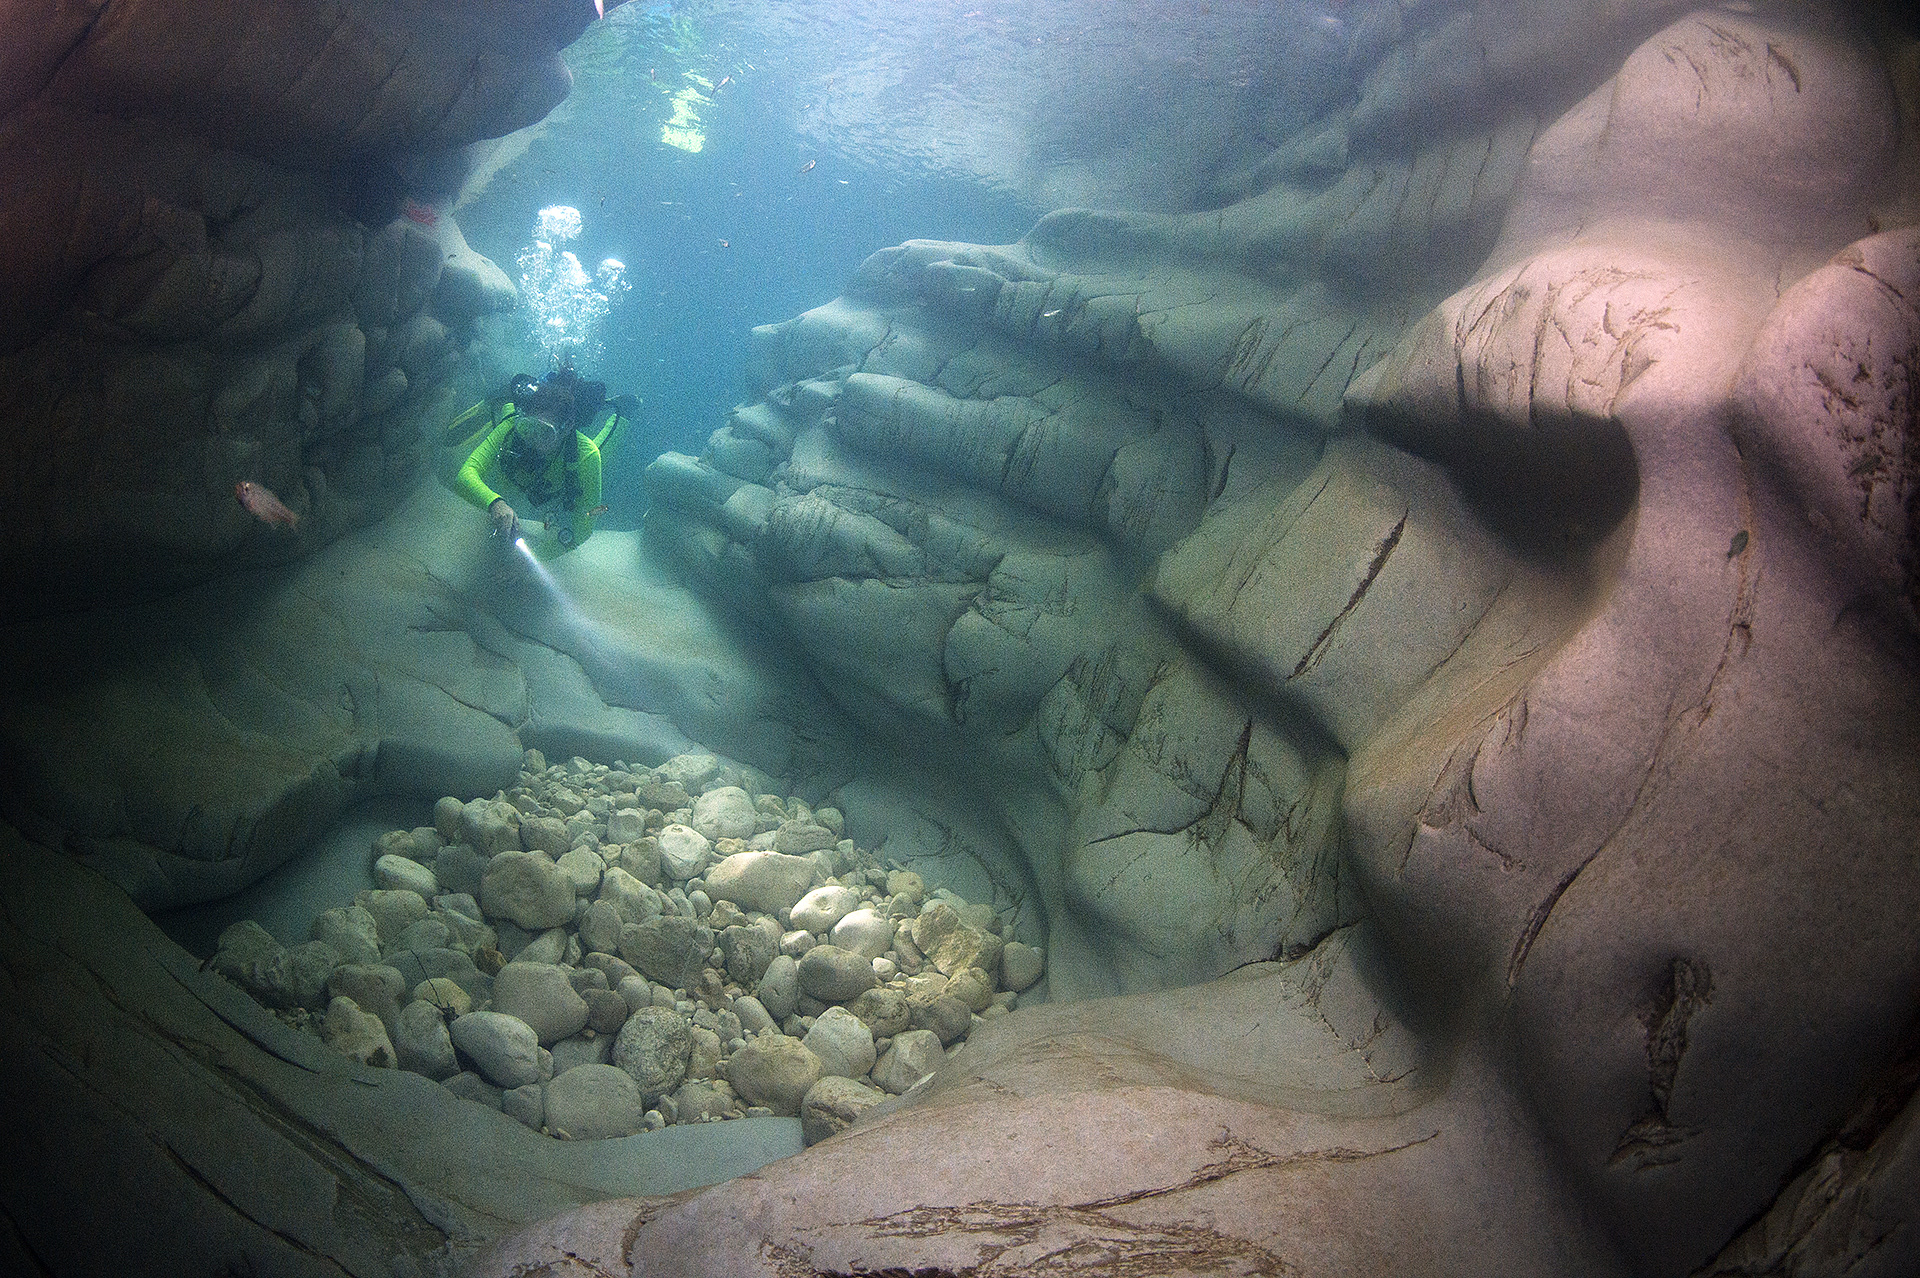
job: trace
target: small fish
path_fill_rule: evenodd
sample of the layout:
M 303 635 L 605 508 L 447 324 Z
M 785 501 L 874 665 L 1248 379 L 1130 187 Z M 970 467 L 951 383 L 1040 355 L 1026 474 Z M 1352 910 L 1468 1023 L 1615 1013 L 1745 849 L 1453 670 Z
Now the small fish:
M 436 228 L 439 214 L 432 207 L 420 203 L 409 197 L 403 201 L 402 214 L 411 221 L 428 228 Z
M 604 19 L 605 15 L 604 4 L 604 0 L 594 0 L 597 18 Z
M 595 518 L 606 513 L 610 507 L 605 504 L 593 506 L 587 513 L 589 518 Z
M 1041 318 L 1051 318 L 1060 314 L 1062 308 L 1056 308 L 1041 313 Z
M 799 174 L 805 174 L 811 171 L 816 167 L 817 160 L 808 160 L 798 171 Z
M 717 94 L 722 89 L 732 82 L 731 74 L 723 76 L 721 81 L 714 86 L 712 92 Z
M 1745 551 L 1749 543 L 1749 534 L 1747 530 L 1742 529 L 1735 532 L 1732 536 L 1726 558 L 1730 560 Z
M 723 249 L 730 248 L 730 240 L 722 238 L 717 241 L 719 246 Z
M 250 481 L 240 481 L 235 486 L 236 496 L 242 506 L 251 514 L 265 523 L 293 528 L 297 526 L 299 516 L 292 511 L 270 490 L 264 486 Z
M 657 81 L 657 73 L 655 68 L 651 67 L 648 69 L 649 81 Z

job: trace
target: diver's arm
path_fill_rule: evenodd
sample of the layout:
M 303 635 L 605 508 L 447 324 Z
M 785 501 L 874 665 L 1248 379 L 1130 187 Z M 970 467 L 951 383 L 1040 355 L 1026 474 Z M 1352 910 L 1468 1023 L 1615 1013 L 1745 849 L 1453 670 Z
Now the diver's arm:
M 487 485 L 483 477 L 486 470 L 493 465 L 513 429 L 514 418 L 510 416 L 491 431 L 472 452 L 455 477 L 453 484 L 454 491 L 470 504 L 484 511 L 489 510 L 493 503 L 501 499 L 500 495 Z

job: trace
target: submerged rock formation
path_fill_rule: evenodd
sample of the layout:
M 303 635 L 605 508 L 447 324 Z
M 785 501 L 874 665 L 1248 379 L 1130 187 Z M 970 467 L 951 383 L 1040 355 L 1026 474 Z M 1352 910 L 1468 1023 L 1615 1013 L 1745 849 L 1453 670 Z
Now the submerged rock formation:
M 112 1230 L 166 1221 L 151 1267 L 245 1262 L 262 1272 L 446 1273 L 483 1241 L 570 1204 L 593 1204 L 502 1242 L 474 1272 L 783 1273 L 1902 1274 L 1918 1266 L 1914 1115 L 1920 745 L 1913 370 L 1920 361 L 1920 44 L 1891 19 L 1830 6 L 1355 1 L 1339 9 L 1348 83 L 1205 212 L 1055 212 L 1015 246 L 912 243 L 873 256 L 839 301 L 761 332 L 756 394 L 696 457 L 661 459 L 645 539 L 604 533 L 557 570 L 563 601 L 489 579 L 497 564 L 438 535 L 453 500 L 429 485 L 373 531 L 152 605 L 8 625 L 0 1001 L 32 1104 L 0 1184 L 21 1252 L 60 1272 Z M 983 869 L 1033 885 L 1055 1004 L 996 1017 L 897 1104 L 822 1097 L 813 1148 L 743 1179 L 671 1199 L 592 1201 L 691 1184 L 478 1111 L 423 1078 L 323 1058 L 164 940 L 73 852 L 151 904 L 206 898 L 256 877 L 350 799 L 408 788 L 475 794 L 516 767 L 521 747 L 652 761 L 710 743 L 844 809 L 925 810 L 928 850 L 964 844 Z M 53 360 L 95 321 L 57 272 L 21 294 L 62 321 L 31 348 L 77 406 L 168 324 Z M 25 510 L 112 504 L 108 472 L 21 492 Z M 222 314 L 156 365 L 189 396 Z M 545 35 L 523 43 L 506 117 L 538 98 Z M 345 311 L 277 311 L 302 353 Z M 245 546 L 194 534 L 182 564 L 243 562 Z M 351 414 L 345 373 L 312 391 L 314 422 Z M 548 24 L 483 7 L 472 22 L 494 34 Z M 331 457 L 276 407 L 272 438 Z M 447 15 L 423 48 L 472 50 Z M 429 74 L 406 95 L 465 104 Z M 176 475 L 149 437 L 141 474 Z M 45 535 L 50 564 L 82 544 Z
M 1046 1256 L 1092 1273 L 1146 1247 L 1211 1272 L 1682 1273 L 1791 1253 L 1807 1273 L 1867 1257 L 1895 1273 L 1916 1184 L 1904 1174 L 1915 978 L 1911 841 L 1920 828 L 1913 365 L 1920 334 L 1912 41 L 1825 15 L 1489 6 L 1419 10 L 1355 6 L 1355 94 L 1275 153 L 1262 192 L 1215 212 L 1160 216 L 1059 212 L 1006 248 L 915 242 L 870 258 L 841 300 L 761 333 L 760 392 L 695 458 L 656 463 L 650 534 L 704 592 L 782 628 L 857 720 L 971 777 L 1011 830 L 1046 898 L 1055 994 L 1133 996 L 1016 1017 L 950 1064 L 930 1098 L 752 1179 L 626 1226 L 636 1274 L 850 1272 L 854 1265 L 1012 1273 Z M 1062 1160 L 1061 1150 L 1126 1149 L 1140 1110 L 1155 1113 L 1153 1155 Z M 990 1167 L 917 1155 L 967 1141 L 996 1151 Z
M 0 481 L 11 543 L 0 585 L 24 607 L 91 605 L 113 595 L 177 588 L 236 565 L 287 561 L 387 511 L 417 480 L 425 450 L 416 417 L 448 377 L 473 317 L 513 302 L 505 274 L 470 249 L 437 200 L 459 176 L 459 147 L 540 120 L 565 94 L 571 78 L 557 53 L 593 16 L 576 5 L 179 4 L 161 0 L 116 0 L 111 5 L 13 5 L 0 110 L 0 293 L 0 414 L 7 418 Z M 240 480 L 267 485 L 303 518 L 296 534 L 258 525 L 232 498 Z

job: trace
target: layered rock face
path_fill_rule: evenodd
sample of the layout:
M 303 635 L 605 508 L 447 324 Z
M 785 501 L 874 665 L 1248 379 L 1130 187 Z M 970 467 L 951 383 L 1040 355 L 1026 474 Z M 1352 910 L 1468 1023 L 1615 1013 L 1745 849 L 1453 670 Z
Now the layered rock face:
M 966 774 L 1014 832 L 1048 905 L 1054 993 L 1135 997 L 1015 1019 L 951 1065 L 935 1095 L 739 1187 L 720 1188 L 627 1233 L 634 1273 L 748 1273 L 935 1265 L 966 1273 L 1163 1246 L 1204 1272 L 1680 1273 L 1786 1262 L 1827 1273 L 1907 1220 L 1905 1037 L 1915 1009 L 1916 662 L 1913 365 L 1920 342 L 1911 41 L 1832 14 L 1523 5 L 1351 8 L 1354 94 L 1274 153 L 1262 192 L 1218 211 L 1174 216 L 1057 212 L 1011 247 L 912 243 L 870 258 L 841 300 L 760 333 L 760 393 L 695 457 L 666 457 L 651 470 L 650 536 L 704 592 L 790 638 L 845 708 L 873 731 Z M 1139 1163 L 1125 1134 L 1146 1122 L 1165 1143 Z M 991 1168 L 924 1149 L 993 1148 Z
M 565 95 L 570 79 L 557 53 L 593 16 L 574 5 L 196 5 L 118 0 L 113 5 L 12 5 L 0 113 L 0 231 L 6 241 L 0 284 L 9 302 L 0 325 L 0 414 L 8 420 L 0 476 L 11 541 L 2 585 L 25 606 L 85 605 L 189 583 L 239 563 L 286 562 L 387 510 L 420 474 L 423 446 L 415 418 L 447 376 L 473 317 L 513 301 L 506 276 L 472 250 L 433 200 L 458 173 L 460 147 L 535 122 Z M 238 481 L 266 485 L 302 518 L 296 533 L 260 525 L 233 498 Z
M 838 302 L 762 332 L 757 394 L 697 457 L 662 459 L 645 544 L 600 535 L 558 572 L 571 612 L 488 586 L 481 554 L 444 537 L 452 499 L 429 488 L 393 518 L 284 572 L 243 574 L 157 607 L 9 630 L 6 797 L 0 953 L 24 1111 L 0 1191 L 43 1268 L 77 1268 L 107 1234 L 154 1220 L 153 1271 L 208 1259 L 276 1272 L 448 1273 L 483 1239 L 575 1202 L 673 1187 L 659 1166 L 461 1115 L 436 1085 L 323 1057 L 195 965 L 58 845 L 155 903 L 207 896 L 256 876 L 351 796 L 412 784 L 475 793 L 525 746 L 662 758 L 691 734 L 779 773 L 939 775 L 975 823 L 1009 831 L 1045 916 L 1051 1005 L 1000 1016 L 925 1082 L 800 1155 L 701 1194 L 596 1205 L 505 1241 L 473 1272 L 785 1273 L 1902 1274 L 1916 1270 L 1914 845 L 1920 826 L 1912 372 L 1920 345 L 1915 42 L 1849 9 L 1353 1 L 1336 16 L 1351 81 L 1214 210 L 1166 216 L 1060 211 L 1012 247 L 912 243 L 874 257 Z M 106 368 L 153 338 L 116 337 L 70 371 Z M 79 308 L 43 344 L 90 333 Z M 654 575 L 674 563 L 698 597 Z

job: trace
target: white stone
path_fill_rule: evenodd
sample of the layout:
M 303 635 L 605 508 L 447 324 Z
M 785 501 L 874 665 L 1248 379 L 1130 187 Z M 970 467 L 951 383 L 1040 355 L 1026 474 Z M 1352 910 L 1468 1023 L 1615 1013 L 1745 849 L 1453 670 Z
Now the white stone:
M 694 801 L 690 825 L 709 839 L 732 838 L 746 839 L 756 832 L 759 816 L 751 796 L 738 786 L 723 786 L 707 791 Z
M 801 929 L 795 929 L 782 935 L 779 944 L 779 952 L 795 959 L 802 957 L 819 943 L 813 932 Z
M 814 884 L 817 868 L 810 860 L 767 851 L 749 851 L 725 857 L 707 871 L 705 890 L 711 898 L 731 900 L 745 910 L 775 915 L 787 914 Z
M 790 917 L 793 928 L 821 934 L 827 933 L 844 917 L 859 907 L 861 898 L 855 891 L 844 886 L 832 884 L 810 890 L 792 907 Z
M 535 1031 L 519 1018 L 492 1011 L 471 1012 L 454 1020 L 449 1029 L 453 1045 L 473 1063 L 475 1070 L 496 1086 L 514 1088 L 541 1081 L 542 1052 Z
M 831 943 L 870 960 L 880 957 L 892 946 L 895 921 L 868 907 L 851 911 L 832 927 Z
M 393 853 L 389 853 L 377 858 L 372 871 L 378 888 L 390 890 L 404 890 L 417 893 L 426 901 L 439 894 L 439 886 L 432 869 L 416 860 Z
M 873 1068 L 876 1058 L 873 1036 L 866 1024 L 844 1007 L 832 1006 L 822 1012 L 802 1041 L 820 1060 L 823 1075 L 834 1075 L 855 1079 L 863 1077 Z
M 657 836 L 662 875 L 675 882 L 683 882 L 702 873 L 710 862 L 712 854 L 711 841 L 705 834 L 684 824 L 671 824 L 664 827 Z

